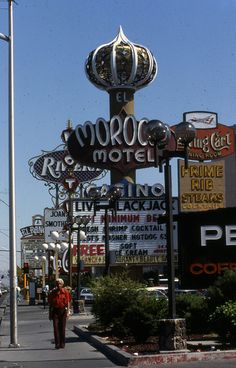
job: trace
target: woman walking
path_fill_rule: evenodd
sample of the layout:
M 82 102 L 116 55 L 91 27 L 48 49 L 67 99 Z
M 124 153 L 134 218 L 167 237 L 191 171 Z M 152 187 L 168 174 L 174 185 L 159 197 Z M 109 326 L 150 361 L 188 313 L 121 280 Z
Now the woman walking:
M 65 335 L 66 321 L 69 316 L 69 310 L 71 300 L 71 296 L 67 289 L 63 287 L 64 283 L 63 279 L 56 279 L 56 286 L 50 293 L 48 297 L 49 309 L 49 319 L 53 321 L 54 334 L 55 344 L 55 349 L 65 348 Z

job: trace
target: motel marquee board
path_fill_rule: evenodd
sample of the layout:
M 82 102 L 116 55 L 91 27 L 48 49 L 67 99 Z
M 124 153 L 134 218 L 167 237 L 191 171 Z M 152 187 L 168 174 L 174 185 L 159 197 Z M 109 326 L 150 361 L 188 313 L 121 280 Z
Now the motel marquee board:
M 166 224 L 158 224 L 158 217 L 164 214 L 166 204 L 164 199 L 155 198 L 139 200 L 137 198 L 129 199 L 125 199 L 119 200 L 116 214 L 109 212 L 109 245 L 112 256 L 111 262 L 114 264 L 153 264 L 166 262 Z M 81 200 L 74 203 L 73 212 L 74 216 L 91 216 L 91 222 L 87 225 L 86 230 L 87 236 L 85 241 L 81 241 L 81 258 L 86 265 L 90 265 L 103 264 L 105 255 L 104 230 L 104 210 L 101 210 L 94 215 L 92 202 L 87 200 Z M 177 224 L 174 222 L 174 245 L 175 259 L 177 262 Z M 173 213 L 178 214 L 178 203 L 177 198 L 173 198 Z M 73 244 L 77 244 L 77 233 L 73 233 Z M 76 263 L 76 246 L 73 250 L 74 259 L 72 263 Z
M 117 213 L 113 214 L 109 210 L 109 245 L 112 256 L 111 262 L 117 264 L 153 264 L 166 262 L 166 224 L 158 224 L 158 217 L 164 214 L 166 204 L 164 198 L 143 198 L 142 200 L 135 198 L 118 200 Z M 105 258 L 105 251 L 104 214 L 104 210 L 99 210 L 94 217 L 93 204 L 90 200 L 81 199 L 73 203 L 73 216 L 90 216 L 91 220 L 86 227 L 87 240 L 81 241 L 80 254 L 85 266 L 104 264 Z M 59 216 L 55 218 L 55 211 L 47 209 L 45 212 L 45 233 L 49 241 L 50 237 L 50 231 L 61 231 L 66 219 Z M 175 258 L 177 262 L 177 226 L 174 222 L 174 246 Z M 178 214 L 178 203 L 177 198 L 173 198 L 173 213 Z M 76 264 L 76 246 L 73 247 L 73 264 Z M 77 245 L 77 230 L 73 234 L 73 244 Z

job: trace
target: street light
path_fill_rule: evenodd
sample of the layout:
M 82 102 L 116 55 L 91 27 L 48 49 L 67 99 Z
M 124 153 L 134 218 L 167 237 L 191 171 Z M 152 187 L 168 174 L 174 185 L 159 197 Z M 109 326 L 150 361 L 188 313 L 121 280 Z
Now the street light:
M 51 250 L 48 243 L 43 243 L 42 246 L 45 251 L 47 251 L 48 257 L 48 282 L 49 288 L 51 288 L 52 278 L 52 269 L 50 265 L 54 258 L 51 254 Z
M 50 289 L 51 279 L 51 274 L 50 270 L 51 272 L 50 263 L 50 254 L 49 247 L 47 243 L 43 243 L 42 246 L 45 251 L 47 251 L 48 257 L 48 284 Z
M 83 215 L 85 216 L 76 216 L 75 219 L 75 223 L 73 224 L 77 224 L 77 228 L 72 227 L 72 231 L 78 230 L 77 231 L 77 281 L 76 296 L 76 300 L 74 304 L 74 313 L 79 313 L 79 301 L 80 297 L 81 273 L 81 268 L 80 249 L 80 242 L 86 239 L 86 234 L 87 233 L 82 230 L 81 229 L 81 225 L 85 226 L 85 231 L 86 231 L 86 226 L 91 220 L 91 216 L 87 216 Z
M 68 243 L 60 239 L 60 233 L 56 231 L 52 231 L 51 234 L 51 238 L 56 242 L 50 242 L 49 244 L 45 243 L 43 245 L 44 249 L 48 250 L 50 251 L 51 249 L 54 253 L 54 256 L 53 256 L 49 253 L 50 254 L 48 259 L 48 263 L 50 260 L 54 260 L 55 266 L 55 279 L 58 279 L 59 276 L 58 259 L 59 252 L 61 249 L 64 250 L 68 248 Z M 49 265 L 49 269 L 50 271 L 50 267 Z
M 36 255 L 34 258 L 35 262 L 36 260 L 36 265 L 38 265 L 39 264 L 40 266 L 40 259 L 41 261 L 42 277 L 42 283 L 44 287 L 45 285 L 45 270 L 46 256 L 44 256 L 40 257 Z
M 60 243 L 58 243 L 60 236 L 58 232 L 54 231 L 51 232 L 51 238 L 57 243 L 49 243 L 49 244 L 54 251 L 55 261 L 55 280 L 57 280 L 59 276 L 58 267 L 58 254 L 61 247 Z
M 166 351 L 186 349 L 186 323 L 184 319 L 176 319 L 176 303 L 175 299 L 174 268 L 173 230 L 172 190 L 171 169 L 170 158 L 175 157 L 183 157 L 185 160 L 185 168 L 188 164 L 188 144 L 195 138 L 195 129 L 193 125 L 187 122 L 183 122 L 173 127 L 175 131 L 171 130 L 169 126 L 157 120 L 151 120 L 145 125 L 144 132 L 149 143 L 155 146 L 156 150 L 156 166 L 159 166 L 160 171 L 162 171 L 162 165 L 165 164 L 164 170 L 165 186 L 166 209 L 166 213 L 165 217 L 166 221 L 167 249 L 168 288 L 168 311 L 169 319 L 160 320 L 160 327 L 159 344 L 160 350 Z
M 185 165 L 187 168 L 188 160 L 188 144 L 195 138 L 195 128 L 191 123 L 183 122 L 175 126 L 175 132 L 166 124 L 158 120 L 150 120 L 145 127 L 144 132 L 149 143 L 155 146 L 156 150 L 156 166 L 159 166 L 160 170 L 162 169 L 162 164 L 165 164 L 164 170 L 165 186 L 166 208 L 166 216 L 165 214 L 166 222 L 167 244 L 167 258 L 168 280 L 168 304 L 169 318 L 173 320 L 176 316 L 175 290 L 174 277 L 174 260 L 173 237 L 173 221 L 172 198 L 172 186 L 171 171 L 170 158 L 175 157 L 183 157 L 185 160 Z M 183 150 L 177 150 L 178 144 L 183 146 Z M 168 145 L 172 143 L 172 148 L 168 150 Z
M 73 217 L 73 208 L 72 195 L 71 191 L 69 191 L 68 198 L 63 204 L 63 208 L 67 214 L 67 221 L 63 228 L 63 231 L 64 235 L 67 235 L 68 241 L 68 286 L 72 288 L 72 252 L 73 244 L 72 237 Z
M 103 275 L 106 276 L 110 274 L 110 260 L 109 237 L 109 216 L 108 211 L 110 210 L 116 212 L 118 199 L 121 197 L 121 189 L 116 186 L 111 186 L 107 192 L 103 196 L 99 188 L 91 188 L 88 193 L 88 195 L 94 202 L 94 216 L 98 210 L 104 209 L 105 213 L 104 218 L 104 234 L 105 240 L 104 238 L 105 248 L 105 266 Z
M 47 260 L 46 256 L 42 256 L 41 258 L 42 262 L 42 286 L 44 289 L 45 285 L 45 281 L 46 267 L 46 258 Z

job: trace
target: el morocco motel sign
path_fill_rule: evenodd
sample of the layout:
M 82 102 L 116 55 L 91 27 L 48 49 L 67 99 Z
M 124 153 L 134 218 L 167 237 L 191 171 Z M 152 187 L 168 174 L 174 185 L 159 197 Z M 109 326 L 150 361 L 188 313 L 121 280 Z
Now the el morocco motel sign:
M 133 115 L 127 115 L 124 119 L 120 116 L 116 115 L 111 118 L 108 122 L 102 118 L 98 118 L 95 125 L 91 121 L 86 121 L 83 126 L 79 124 L 71 134 L 67 142 L 68 150 L 73 158 L 81 163 L 89 166 L 111 170 L 114 169 L 119 171 L 124 175 L 131 171 L 129 170 L 155 166 L 155 149 L 154 145 L 148 142 L 144 135 L 144 126 L 148 123 L 149 119 L 143 118 L 138 122 Z M 176 151 L 176 140 L 173 131 L 169 145 L 165 148 L 169 151 Z

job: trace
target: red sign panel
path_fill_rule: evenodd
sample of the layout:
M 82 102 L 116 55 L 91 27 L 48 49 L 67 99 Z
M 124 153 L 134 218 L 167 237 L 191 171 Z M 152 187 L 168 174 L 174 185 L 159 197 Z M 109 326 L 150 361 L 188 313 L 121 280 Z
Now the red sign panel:
M 233 127 L 225 126 L 227 125 L 218 124 L 217 127 L 209 129 L 196 129 L 196 136 L 194 140 L 190 143 L 189 156 L 190 159 L 202 161 L 205 160 L 212 160 L 225 157 L 233 154 L 235 150 L 235 135 Z

